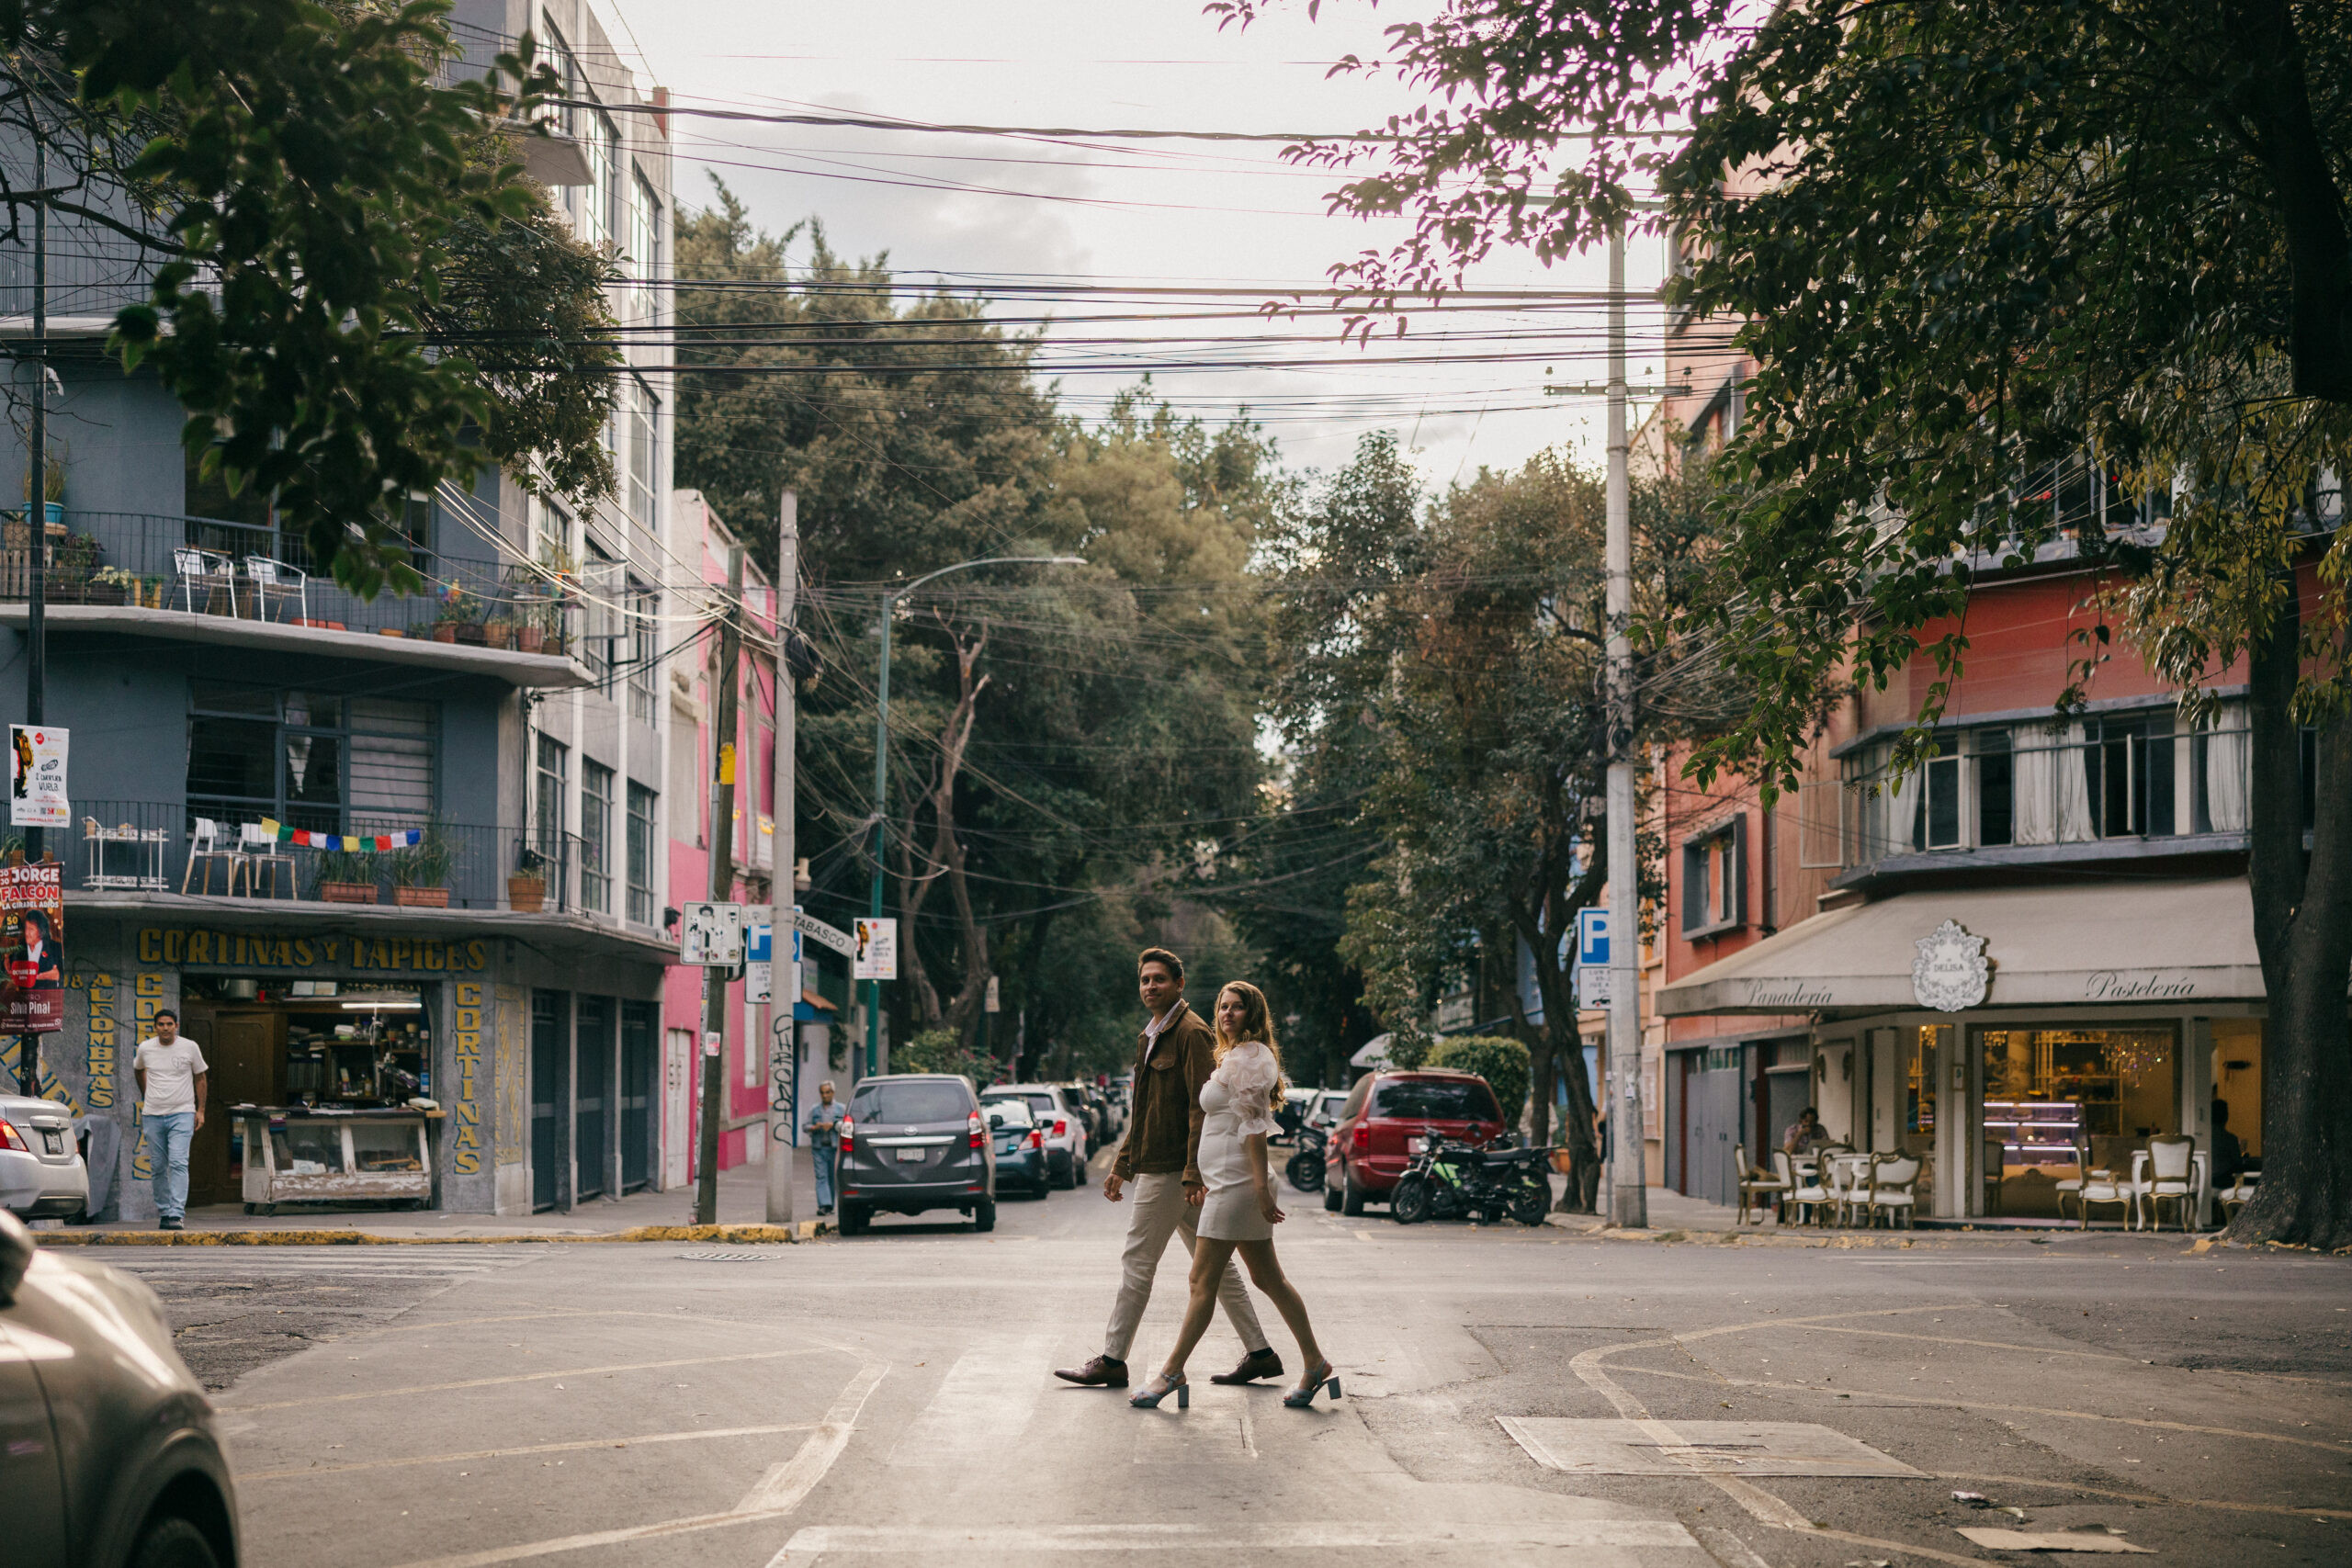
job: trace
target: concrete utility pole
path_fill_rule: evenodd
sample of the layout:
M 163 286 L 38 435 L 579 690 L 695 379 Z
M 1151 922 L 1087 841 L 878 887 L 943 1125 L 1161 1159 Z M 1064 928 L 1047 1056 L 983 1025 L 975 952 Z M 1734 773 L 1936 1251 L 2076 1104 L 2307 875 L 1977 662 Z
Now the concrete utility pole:
M 26 726 L 38 728 L 45 722 L 45 616 L 47 378 L 45 199 L 33 203 L 32 353 L 35 383 L 29 406 L 27 499 L 24 513 L 28 550 L 28 586 Z M 18 1038 L 18 1092 L 28 1098 L 39 1096 L 40 1034 L 27 1032 Z M 44 829 L 37 827 L 24 829 L 24 859 L 36 865 L 45 859 Z M 45 144 L 35 126 L 33 184 L 36 191 L 45 186 Z
M 1606 660 L 1610 753 L 1606 787 L 1611 991 L 1608 1040 L 1616 1103 L 1608 1110 L 1611 1136 L 1610 1218 L 1616 1226 L 1647 1227 L 1641 1086 L 1639 874 L 1637 855 L 1633 663 L 1630 638 L 1632 557 L 1626 362 L 1625 247 L 1622 222 L 1610 232 L 1609 259 L 1606 516 Z
M 709 897 L 712 902 L 729 902 L 732 891 L 732 817 L 737 769 L 736 746 L 743 551 L 738 544 L 729 547 L 727 597 L 720 625 L 717 699 L 713 735 L 714 757 L 710 795 Z M 716 1224 L 719 1132 L 723 1117 L 723 1033 L 729 971 L 712 966 L 706 971 L 695 1223 Z
M 797 492 L 782 492 L 775 584 L 774 671 L 775 705 L 772 765 L 774 829 L 770 897 L 774 909 L 770 952 L 772 971 L 766 1211 L 769 1224 L 789 1224 L 795 1220 L 797 1042 L 794 1017 L 801 990 L 791 916 L 797 897 L 795 886 L 796 695 L 787 656 L 797 593 Z

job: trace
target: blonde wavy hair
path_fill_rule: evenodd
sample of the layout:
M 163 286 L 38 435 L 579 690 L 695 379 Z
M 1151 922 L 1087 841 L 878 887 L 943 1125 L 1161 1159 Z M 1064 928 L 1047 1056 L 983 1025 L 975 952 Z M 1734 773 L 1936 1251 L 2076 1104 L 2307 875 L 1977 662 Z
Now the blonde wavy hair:
M 1262 1043 L 1273 1055 L 1277 1066 L 1277 1079 L 1270 1094 L 1271 1109 L 1279 1112 L 1284 1106 L 1287 1079 L 1283 1068 L 1281 1053 L 1272 1025 L 1270 1006 L 1262 992 L 1251 983 L 1237 981 L 1226 984 L 1218 992 L 1216 1008 L 1213 1011 L 1213 1025 L 1216 1034 L 1215 1056 L 1219 1065 L 1229 1051 L 1243 1043 Z M 1227 994 L 1238 997 L 1243 1002 L 1244 1017 L 1239 1035 L 1227 1036 L 1222 1021 L 1222 1002 Z

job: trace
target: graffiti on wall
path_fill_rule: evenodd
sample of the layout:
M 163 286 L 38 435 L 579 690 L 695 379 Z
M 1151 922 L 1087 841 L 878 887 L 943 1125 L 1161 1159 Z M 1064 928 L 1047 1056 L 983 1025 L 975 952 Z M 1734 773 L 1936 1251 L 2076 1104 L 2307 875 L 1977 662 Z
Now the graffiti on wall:
M 88 1022 L 85 1053 L 85 1099 L 92 1111 L 113 1107 L 116 1102 L 115 1082 L 119 1066 L 119 1039 L 116 980 L 109 973 L 96 973 L 87 981 Z
M 141 972 L 134 975 L 134 1042 L 153 1034 L 156 1014 L 165 1008 L 165 977 L 162 973 Z M 137 1140 L 132 1169 L 134 1178 L 140 1180 L 152 1179 L 153 1168 L 146 1138 Z

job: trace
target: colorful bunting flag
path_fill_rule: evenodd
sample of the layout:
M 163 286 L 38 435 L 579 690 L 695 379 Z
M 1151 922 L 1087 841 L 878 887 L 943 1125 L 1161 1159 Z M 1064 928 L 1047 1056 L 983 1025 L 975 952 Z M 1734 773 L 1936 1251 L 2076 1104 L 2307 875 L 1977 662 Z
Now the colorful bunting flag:
M 279 842 L 338 852 L 381 852 L 421 844 L 423 829 L 413 829 L 395 833 L 370 835 L 345 835 L 297 829 L 266 818 L 259 824 L 263 832 Z

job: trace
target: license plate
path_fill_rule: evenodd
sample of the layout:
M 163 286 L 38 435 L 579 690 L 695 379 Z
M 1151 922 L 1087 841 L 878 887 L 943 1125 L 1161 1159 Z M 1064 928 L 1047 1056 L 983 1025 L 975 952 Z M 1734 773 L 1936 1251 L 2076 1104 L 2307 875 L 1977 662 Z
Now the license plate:
M 925 1151 L 921 1148 L 902 1148 L 897 1151 L 896 1157 L 899 1163 L 921 1163 L 925 1157 Z
M 45 1152 L 50 1155 L 61 1155 L 63 1151 L 63 1134 L 59 1130 L 42 1130 L 42 1135 Z
M 1409 1137 L 1408 1141 L 1408 1153 L 1413 1155 L 1419 1155 L 1426 1152 L 1430 1145 L 1430 1140 L 1425 1137 Z

